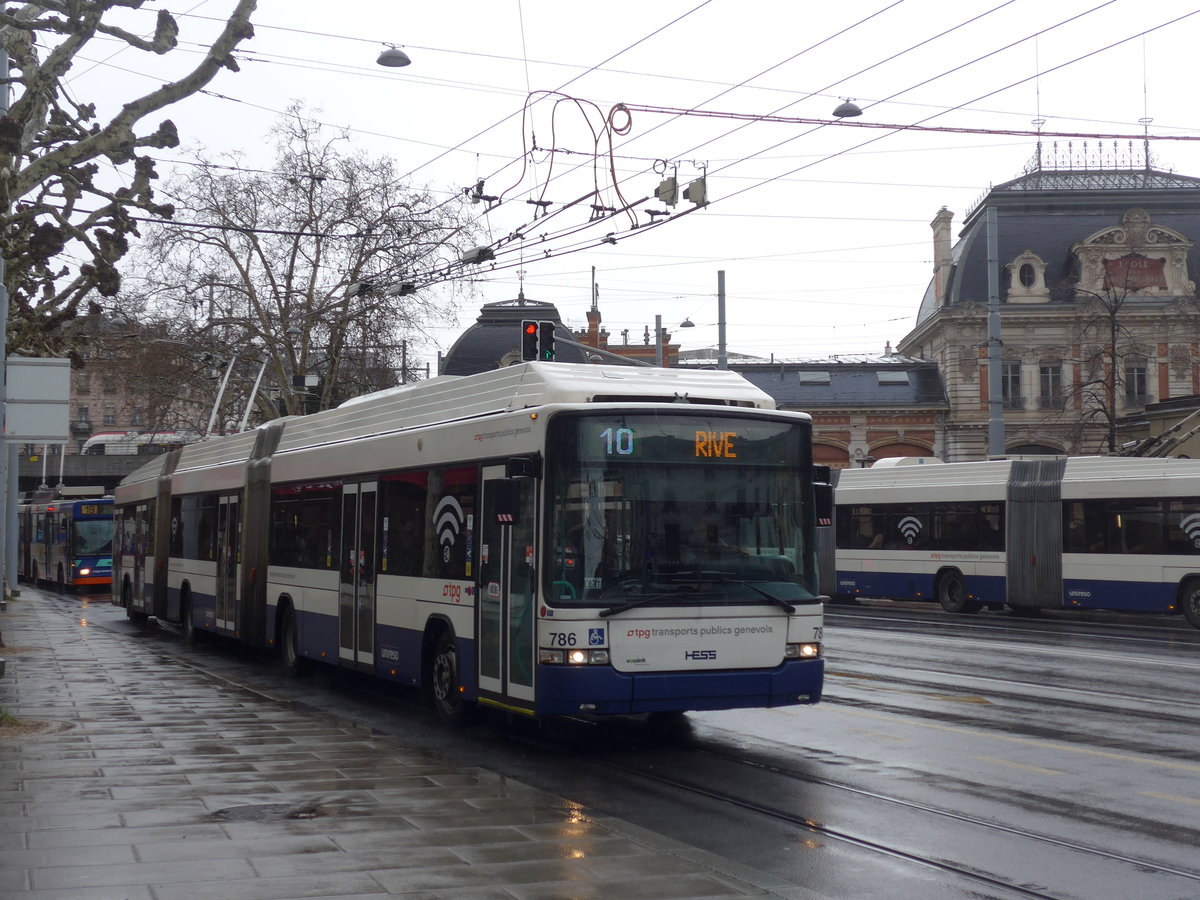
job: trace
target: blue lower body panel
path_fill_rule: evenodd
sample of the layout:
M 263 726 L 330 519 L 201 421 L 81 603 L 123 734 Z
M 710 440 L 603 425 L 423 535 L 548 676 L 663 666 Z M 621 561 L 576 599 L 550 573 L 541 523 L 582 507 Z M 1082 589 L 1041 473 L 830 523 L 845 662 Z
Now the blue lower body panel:
M 1081 579 L 1065 579 L 1064 584 L 1065 607 L 1075 609 L 1100 609 L 1142 612 L 1169 612 L 1176 602 L 1178 584 L 1172 583 L 1123 582 Z
M 851 572 L 843 571 L 837 573 L 837 593 L 842 596 L 904 600 L 937 601 L 935 575 L 923 573 L 901 573 L 877 571 L 863 572 Z M 963 578 L 968 595 L 976 601 L 989 606 L 1002 606 L 1006 601 L 1006 579 L 1000 576 L 968 575 Z
M 336 616 L 300 611 L 296 621 L 298 649 L 299 654 L 304 657 L 336 665 L 339 660 L 339 646 L 340 640 L 339 621 Z
M 772 707 L 819 702 L 823 683 L 824 660 L 788 661 L 775 669 L 737 672 L 689 672 L 624 674 L 606 666 L 539 666 L 537 674 L 537 715 L 554 715 L 587 713 L 615 715 L 673 711 Z

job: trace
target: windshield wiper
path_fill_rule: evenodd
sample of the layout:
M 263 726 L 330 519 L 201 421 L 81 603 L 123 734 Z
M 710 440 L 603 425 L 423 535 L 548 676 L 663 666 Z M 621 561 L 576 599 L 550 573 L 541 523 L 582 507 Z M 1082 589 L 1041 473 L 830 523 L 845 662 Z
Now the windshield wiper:
M 796 606 L 745 580 L 732 579 L 719 572 L 677 572 L 669 574 L 675 577 L 683 576 L 684 580 L 709 582 L 715 584 L 738 584 L 749 588 L 790 614 L 796 613 Z M 599 613 L 600 617 L 610 617 L 667 597 L 678 597 L 682 591 L 677 590 L 644 596 L 607 608 Z
M 747 587 L 764 597 L 785 611 L 791 614 L 796 612 L 796 607 L 787 601 L 773 595 L 767 591 L 745 580 L 731 579 L 726 579 L 721 583 L 729 583 L 742 585 Z
M 661 593 L 648 595 L 623 603 L 618 604 L 601 611 L 599 617 L 609 617 L 647 604 L 654 601 L 670 596 L 675 596 L 678 594 Z

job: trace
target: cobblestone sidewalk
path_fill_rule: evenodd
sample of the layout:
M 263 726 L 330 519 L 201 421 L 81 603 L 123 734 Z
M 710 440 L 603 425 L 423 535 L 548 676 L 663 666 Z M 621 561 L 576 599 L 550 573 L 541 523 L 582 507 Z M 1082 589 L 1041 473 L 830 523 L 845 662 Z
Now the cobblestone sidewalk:
M 18 719 L 49 722 L 43 734 L 0 733 L 0 895 L 8 900 L 259 900 L 401 896 L 415 900 L 566 900 L 775 897 L 716 858 L 478 768 L 463 768 L 405 748 L 400 740 L 313 715 L 219 680 L 157 653 L 120 628 L 117 609 L 68 604 L 27 588 L 0 617 L 8 671 L 0 681 L 0 708 Z

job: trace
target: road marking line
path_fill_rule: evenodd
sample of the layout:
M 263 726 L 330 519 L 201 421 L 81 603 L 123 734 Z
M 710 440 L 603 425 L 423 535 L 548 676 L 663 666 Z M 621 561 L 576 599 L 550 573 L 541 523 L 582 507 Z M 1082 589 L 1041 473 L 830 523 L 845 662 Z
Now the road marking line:
M 1040 767 L 992 757 L 982 756 L 976 756 L 975 759 L 981 761 L 990 763 L 1001 766 L 1014 768 L 1046 775 L 1060 775 L 1064 774 L 1061 770 L 1057 770 Z
M 1161 799 L 1170 800 L 1193 805 L 1200 805 L 1200 799 L 1186 797 L 1162 792 L 1146 791 L 1141 795 Z

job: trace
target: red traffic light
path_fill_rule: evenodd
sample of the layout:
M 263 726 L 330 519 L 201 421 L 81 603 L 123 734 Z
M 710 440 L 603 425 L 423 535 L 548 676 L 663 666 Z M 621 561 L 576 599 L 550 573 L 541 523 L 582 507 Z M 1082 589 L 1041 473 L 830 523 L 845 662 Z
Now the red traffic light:
M 538 323 L 533 321 L 526 321 L 524 324 L 524 333 L 530 335 L 536 335 L 538 332 Z

